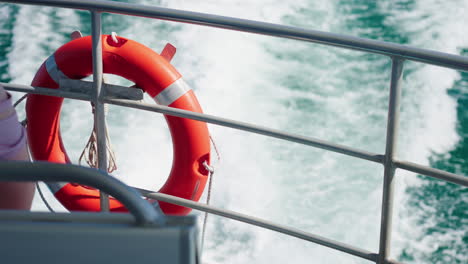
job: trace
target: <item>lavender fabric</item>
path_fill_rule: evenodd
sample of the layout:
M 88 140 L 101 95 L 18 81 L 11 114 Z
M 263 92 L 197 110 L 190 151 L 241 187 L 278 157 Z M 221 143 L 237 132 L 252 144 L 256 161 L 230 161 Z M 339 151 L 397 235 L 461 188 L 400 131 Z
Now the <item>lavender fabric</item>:
M 8 117 L 4 119 L 0 120 L 0 159 L 7 159 L 16 155 L 22 148 L 26 142 L 26 135 L 24 127 L 18 122 L 18 118 L 16 112 L 12 112 L 14 113 Z M 0 112 L 4 112 L 12 109 L 11 95 L 6 101 L 0 102 Z

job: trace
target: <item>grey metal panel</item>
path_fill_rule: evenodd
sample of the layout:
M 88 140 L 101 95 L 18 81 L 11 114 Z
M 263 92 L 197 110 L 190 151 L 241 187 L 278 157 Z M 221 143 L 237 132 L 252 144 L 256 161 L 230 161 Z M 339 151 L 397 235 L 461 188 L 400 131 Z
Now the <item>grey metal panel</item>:
M 107 263 L 120 264 L 139 263 L 144 264 L 148 263 L 189 264 L 197 263 L 197 247 L 196 230 L 194 226 L 140 227 L 122 224 L 97 224 L 93 223 L 81 224 L 72 224 L 65 222 L 0 221 L 0 254 L 2 263 L 63 263 L 72 264 L 95 263 Z
M 92 0 L 76 0 L 72 1 L 60 0 L 2 0 L 0 1 L 22 4 L 44 5 L 80 9 L 88 9 L 97 11 L 148 17 L 180 22 L 254 33 L 318 43 L 345 48 L 398 57 L 460 70 L 464 71 L 468 71 L 468 59 L 467 57 L 424 49 L 417 48 L 399 44 L 380 41 L 332 33 L 256 21 L 235 18 L 159 7 L 126 3 L 108 1 Z

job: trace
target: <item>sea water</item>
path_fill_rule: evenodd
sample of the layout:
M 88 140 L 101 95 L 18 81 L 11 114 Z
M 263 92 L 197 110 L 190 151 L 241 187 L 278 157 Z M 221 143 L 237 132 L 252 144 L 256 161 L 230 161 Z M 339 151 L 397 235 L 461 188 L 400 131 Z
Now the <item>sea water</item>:
M 391 61 L 386 57 L 308 43 L 172 22 L 103 14 L 103 33 L 115 31 L 119 35 L 136 40 L 160 52 L 168 41 L 178 48 L 172 62 L 195 92 L 206 113 L 313 137 L 377 153 L 384 153 Z M 210 132 L 219 151 L 219 157 L 213 152 L 215 172 L 210 203 L 214 206 L 252 215 L 376 252 L 378 248 L 383 172 L 381 165 L 284 141 L 209 124 Z M 468 1 L 407 0 L 393 1 L 278 1 L 271 0 L 135 1 L 130 2 L 257 20 L 404 44 L 468 56 L 467 16 Z M 398 158 L 468 176 L 468 109 L 468 74 L 409 61 L 405 65 L 398 149 Z M 468 254 L 468 196 L 466 188 L 397 170 L 391 258 L 410 263 L 466 263 Z M 86 35 L 90 35 L 90 16 L 88 12 L 43 7 L 0 4 L 0 81 L 29 84 L 41 63 L 60 46 L 68 41 L 70 32 L 79 29 Z M 209 216 L 207 224 L 203 255 L 203 263 L 369 263 L 364 260 L 298 239 L 215 216 Z M 118 170 L 113 174 L 130 185 L 155 190 L 161 187 L 170 171 L 172 156 L 171 138 L 163 117 L 158 114 L 110 106 L 107 118 L 112 144 L 117 156 Z M 69 156 L 76 163 L 92 129 L 92 115 L 89 103 L 65 100 L 61 116 L 61 131 Z M 106 81 L 123 85 L 132 85 L 128 81 L 108 75 Z M 64 210 L 49 192 L 45 195 L 56 210 Z M 44 204 L 36 197 L 34 210 L 46 210 Z M 24 104 L 19 106 L 20 115 L 24 118 Z

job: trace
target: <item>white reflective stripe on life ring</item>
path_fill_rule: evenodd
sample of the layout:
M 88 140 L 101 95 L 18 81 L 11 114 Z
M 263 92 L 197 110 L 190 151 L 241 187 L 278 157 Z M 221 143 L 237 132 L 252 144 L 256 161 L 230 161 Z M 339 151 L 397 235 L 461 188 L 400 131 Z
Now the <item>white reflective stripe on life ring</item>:
M 49 189 L 53 194 L 55 194 L 66 185 L 69 183 L 65 182 L 45 182 L 45 183 Z
M 59 80 L 65 78 L 69 79 L 68 78 L 58 67 L 55 60 L 54 54 L 50 55 L 52 56 L 49 56 L 45 63 L 46 65 L 46 69 L 51 78 L 58 84 L 59 84 Z
M 191 90 L 191 89 L 185 81 L 181 78 L 180 78 L 166 88 L 153 98 L 158 104 L 166 106 L 170 105 L 182 96 Z

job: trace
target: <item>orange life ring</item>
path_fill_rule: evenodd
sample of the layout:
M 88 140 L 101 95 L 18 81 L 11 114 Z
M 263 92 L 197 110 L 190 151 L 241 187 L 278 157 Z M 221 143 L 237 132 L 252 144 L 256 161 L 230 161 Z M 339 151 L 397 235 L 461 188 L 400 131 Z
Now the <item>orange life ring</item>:
M 110 35 L 102 35 L 103 57 L 103 73 L 115 74 L 134 82 L 160 104 L 172 107 L 202 113 L 201 108 L 193 92 L 183 80 L 180 74 L 166 59 L 146 46 L 132 40 L 120 37 L 116 43 Z M 209 173 L 202 163 L 210 164 L 210 143 L 207 123 L 189 119 L 165 115 L 172 136 L 173 148 L 173 165 L 168 179 L 159 191 L 163 193 L 198 201 L 202 194 Z M 28 141 L 33 159 L 38 160 L 59 163 L 70 163 L 60 135 L 60 114 L 63 98 L 40 95 L 29 95 L 26 107 L 28 122 L 27 130 Z M 89 36 L 79 38 L 63 45 L 41 65 L 32 82 L 32 86 L 46 87 L 54 89 L 59 89 L 58 78 L 82 79 L 92 74 L 92 40 Z M 70 183 L 56 183 L 48 185 L 54 192 L 55 196 L 67 209 L 75 211 L 100 211 L 99 194 L 97 190 Z M 161 209 L 167 214 L 176 215 L 184 215 L 189 213 L 191 209 L 167 203 L 160 202 Z M 110 211 L 126 211 L 122 204 L 114 199 L 110 199 Z

